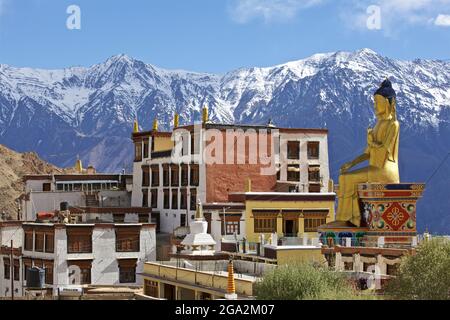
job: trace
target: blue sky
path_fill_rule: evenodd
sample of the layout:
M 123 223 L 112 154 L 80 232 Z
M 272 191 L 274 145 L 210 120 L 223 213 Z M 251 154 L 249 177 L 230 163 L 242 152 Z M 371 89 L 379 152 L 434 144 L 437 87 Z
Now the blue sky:
M 165 68 L 222 73 L 239 67 L 268 66 L 306 57 L 315 53 L 341 50 L 350 51 L 368 47 L 386 56 L 404 59 L 426 58 L 437 59 L 450 59 L 450 0 L 236 0 L 69 0 L 0 0 L 0 63 L 12 65 L 46 68 L 59 68 L 77 65 L 87 66 L 98 63 L 115 54 L 124 53 L 141 60 Z M 81 30 L 69 30 L 66 26 L 67 6 L 78 5 L 81 11 Z M 367 20 L 371 14 L 366 11 L 371 4 L 379 7 L 382 29 L 368 29 Z

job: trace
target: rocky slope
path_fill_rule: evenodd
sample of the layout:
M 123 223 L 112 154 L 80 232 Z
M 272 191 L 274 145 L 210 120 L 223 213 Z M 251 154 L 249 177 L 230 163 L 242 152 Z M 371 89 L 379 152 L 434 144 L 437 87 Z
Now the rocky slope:
M 20 196 L 23 191 L 23 184 L 22 177 L 26 174 L 39 174 L 62 173 L 62 170 L 40 159 L 37 154 L 32 152 L 23 154 L 15 152 L 0 144 L 0 213 L 5 213 L 7 217 L 14 219 L 17 218 L 17 203 L 14 201 Z

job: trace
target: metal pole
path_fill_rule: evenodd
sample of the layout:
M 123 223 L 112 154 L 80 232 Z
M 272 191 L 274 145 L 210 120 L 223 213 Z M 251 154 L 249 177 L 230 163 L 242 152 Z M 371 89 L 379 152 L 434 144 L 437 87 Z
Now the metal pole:
M 10 260 L 10 264 L 11 272 L 10 270 L 11 288 L 11 300 L 14 300 L 14 267 L 13 250 L 13 240 L 11 240 Z

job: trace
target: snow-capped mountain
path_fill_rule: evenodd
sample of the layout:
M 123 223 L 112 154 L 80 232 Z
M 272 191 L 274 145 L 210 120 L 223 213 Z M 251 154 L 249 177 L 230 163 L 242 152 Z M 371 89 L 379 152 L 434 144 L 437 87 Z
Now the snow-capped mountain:
M 103 171 L 117 171 L 123 168 L 130 168 L 132 149 L 130 137 L 133 120 L 137 117 L 142 129 L 149 129 L 154 118 L 158 117 L 161 127 L 169 128 L 174 112 L 180 113 L 181 124 L 200 120 L 201 108 L 205 103 L 209 106 L 211 119 L 218 122 L 266 123 L 270 117 L 278 126 L 293 127 L 327 127 L 330 131 L 330 170 L 335 178 L 342 163 L 349 160 L 364 148 L 366 128 L 374 122 L 372 94 L 384 77 L 390 76 L 398 95 L 398 116 L 401 123 L 401 140 L 400 144 L 401 180 L 406 181 L 426 181 L 434 172 L 450 149 L 450 62 L 425 60 L 401 61 L 381 56 L 369 49 L 363 49 L 358 51 L 317 54 L 305 59 L 265 68 L 243 68 L 221 75 L 162 69 L 124 55 L 115 56 L 102 63 L 88 68 L 76 67 L 60 70 L 41 70 L 0 65 L 0 142 L 18 151 L 35 151 L 43 158 L 59 166 L 72 166 L 77 155 Z M 449 189 L 450 164 L 448 160 L 428 183 L 424 200 L 419 202 L 419 225 L 438 231 L 450 231 L 450 204 Z

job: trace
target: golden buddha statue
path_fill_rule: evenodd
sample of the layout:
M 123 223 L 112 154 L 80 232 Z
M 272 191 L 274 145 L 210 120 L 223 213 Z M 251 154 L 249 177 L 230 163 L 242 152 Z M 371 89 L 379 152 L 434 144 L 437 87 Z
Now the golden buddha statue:
M 360 209 L 357 189 L 359 184 L 364 183 L 399 183 L 398 155 L 399 137 L 399 123 L 396 116 L 396 104 L 395 100 L 396 96 L 395 92 L 390 81 L 386 78 L 374 95 L 374 104 L 377 121 L 376 125 L 372 128 L 367 128 L 367 147 L 364 152 L 353 160 L 344 164 L 341 168 L 339 177 L 337 221 L 348 221 L 359 227 L 361 223 L 361 209 Z M 370 163 L 368 166 L 357 170 L 349 171 L 353 167 L 366 160 Z

